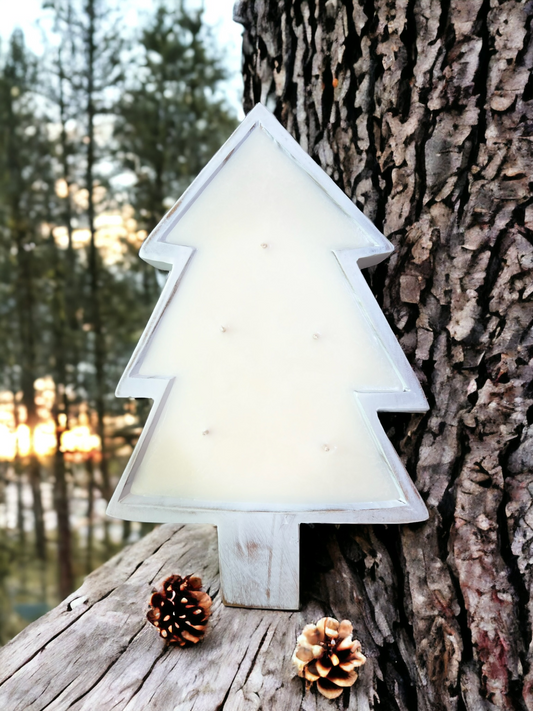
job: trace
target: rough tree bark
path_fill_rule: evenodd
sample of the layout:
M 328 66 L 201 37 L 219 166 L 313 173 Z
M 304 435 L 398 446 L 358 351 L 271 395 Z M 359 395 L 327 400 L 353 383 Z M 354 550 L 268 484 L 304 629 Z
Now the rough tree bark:
M 533 462 L 531 324 L 533 199 L 531 195 L 533 104 L 531 2 L 484 0 L 301 0 L 240 0 L 234 16 L 244 27 L 245 110 L 259 101 L 266 103 L 298 141 L 353 199 L 396 246 L 394 255 L 370 275 L 371 285 L 425 389 L 432 408 L 426 417 L 386 417 L 388 432 L 427 503 L 431 515 L 427 524 L 397 527 L 360 527 L 329 536 L 329 552 L 341 545 L 357 584 L 336 596 L 353 619 L 373 662 L 368 698 L 372 708 L 420 710 L 533 709 L 532 635 L 533 595 Z

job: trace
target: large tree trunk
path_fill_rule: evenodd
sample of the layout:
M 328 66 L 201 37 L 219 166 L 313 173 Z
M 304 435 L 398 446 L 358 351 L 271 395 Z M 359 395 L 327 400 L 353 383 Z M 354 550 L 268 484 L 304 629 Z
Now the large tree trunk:
M 533 709 L 533 686 L 531 632 L 533 609 L 532 438 L 530 353 L 531 291 L 533 204 L 528 183 L 533 169 L 531 134 L 533 111 L 531 3 L 421 0 L 314 1 L 243 0 L 236 5 L 235 18 L 244 25 L 245 110 L 263 100 L 301 144 L 396 245 L 395 254 L 370 275 L 372 287 L 424 387 L 432 408 L 427 416 L 386 416 L 389 434 L 428 505 L 431 517 L 425 525 L 358 527 L 353 534 L 328 534 L 330 554 L 340 543 L 360 582 L 355 589 L 338 591 L 336 599 L 344 614 L 352 613 L 358 635 L 375 661 L 368 701 L 373 708 L 435 711 L 439 709 Z

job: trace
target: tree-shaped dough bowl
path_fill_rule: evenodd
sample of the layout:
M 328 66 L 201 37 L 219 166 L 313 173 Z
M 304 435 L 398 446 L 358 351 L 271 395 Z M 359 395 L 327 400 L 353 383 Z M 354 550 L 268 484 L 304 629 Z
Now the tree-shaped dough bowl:
M 117 397 L 152 398 L 154 406 L 107 510 L 112 517 L 148 522 L 211 523 L 217 525 L 222 595 L 226 605 L 282 609 L 299 608 L 299 527 L 301 523 L 403 523 L 427 519 L 427 510 L 378 420 L 377 412 L 425 412 L 428 406 L 421 387 L 359 269 L 381 262 L 394 248 L 262 105 L 257 105 L 141 246 L 140 256 L 152 266 L 169 272 L 162 294 L 117 388 Z

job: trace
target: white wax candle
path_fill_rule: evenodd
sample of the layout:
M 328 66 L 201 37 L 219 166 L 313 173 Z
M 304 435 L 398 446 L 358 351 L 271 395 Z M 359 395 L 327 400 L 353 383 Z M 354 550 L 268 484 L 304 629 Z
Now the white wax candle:
M 198 502 L 243 502 L 279 505 L 399 501 L 401 494 L 390 465 L 357 403 L 356 392 L 401 392 L 405 386 L 332 251 L 368 246 L 368 237 L 303 169 L 259 126 L 254 129 L 165 238 L 168 243 L 193 247 L 195 251 L 142 356 L 139 375 L 174 377 L 170 392 L 143 453 L 137 460 L 130 492 L 137 495 L 177 497 Z

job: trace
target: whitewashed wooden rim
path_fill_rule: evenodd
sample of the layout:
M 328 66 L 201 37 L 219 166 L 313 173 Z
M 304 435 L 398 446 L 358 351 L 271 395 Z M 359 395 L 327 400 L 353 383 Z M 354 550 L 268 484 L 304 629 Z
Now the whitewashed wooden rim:
M 220 524 L 229 515 L 235 515 L 239 512 L 269 512 L 285 516 L 289 522 L 370 523 L 402 523 L 425 520 L 428 516 L 425 505 L 383 429 L 377 415 L 380 411 L 413 413 L 428 411 L 428 405 L 421 387 L 387 321 L 359 269 L 377 264 L 391 254 L 393 246 L 332 180 L 299 145 L 263 105 L 257 104 L 143 243 L 139 255 L 154 267 L 170 272 L 157 304 L 117 387 L 116 397 L 152 398 L 154 403 L 135 449 L 106 510 L 109 515 L 128 520 L 155 522 L 191 522 Z M 335 251 L 335 255 L 376 338 L 382 343 L 403 383 L 403 392 L 355 392 L 355 397 L 378 444 L 392 469 L 403 495 L 396 500 L 358 503 L 344 502 L 340 491 L 338 504 L 305 504 L 291 505 L 196 501 L 166 497 L 142 497 L 130 493 L 138 458 L 143 454 L 170 390 L 174 379 L 156 376 L 140 376 L 139 370 L 155 329 L 180 282 L 194 249 L 165 242 L 168 234 L 243 142 L 259 127 L 263 128 L 274 140 L 328 195 L 372 242 L 363 248 Z

